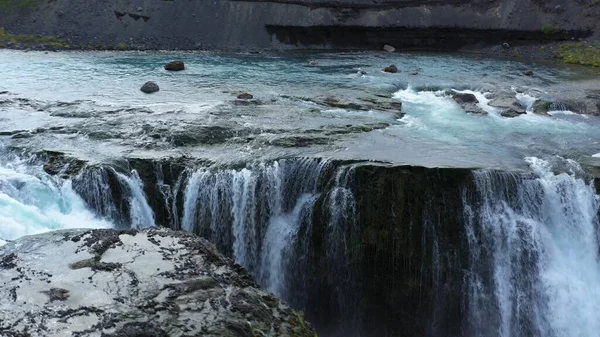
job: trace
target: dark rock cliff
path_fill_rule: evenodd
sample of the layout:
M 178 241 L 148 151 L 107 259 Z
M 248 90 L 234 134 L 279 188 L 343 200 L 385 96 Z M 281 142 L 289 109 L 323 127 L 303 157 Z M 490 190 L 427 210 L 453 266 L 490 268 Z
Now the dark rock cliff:
M 428 1 L 420 0 L 346 0 L 342 1 L 320 0 L 268 0 L 162 1 L 148 2 L 143 0 L 99 2 L 60 0 L 34 0 L 26 2 L 7 0 L 0 3 L 0 27 L 4 27 L 9 33 L 52 36 L 62 39 L 73 47 L 175 49 L 208 49 L 213 48 L 234 49 L 273 48 L 359 48 L 380 49 L 385 43 L 403 47 L 413 47 L 435 49 L 455 49 L 465 45 L 482 42 L 491 43 L 506 41 L 513 43 L 586 37 L 595 33 L 600 6 L 596 1 L 540 0 L 519 1 L 449 0 Z

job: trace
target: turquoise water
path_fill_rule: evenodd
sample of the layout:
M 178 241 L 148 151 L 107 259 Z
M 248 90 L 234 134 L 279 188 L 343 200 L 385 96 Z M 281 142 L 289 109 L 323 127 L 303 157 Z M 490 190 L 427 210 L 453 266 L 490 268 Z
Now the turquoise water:
M 0 95 L 0 132 L 31 131 L 24 138 L 1 137 L 4 145 L 29 150 L 58 150 L 94 162 L 140 156 L 144 157 L 191 156 L 219 162 L 268 160 L 288 156 L 318 156 L 343 159 L 377 160 L 401 164 L 435 166 L 528 169 L 523 158 L 533 156 L 544 158 L 556 155 L 598 165 L 600 158 L 591 157 L 600 152 L 599 118 L 557 111 L 551 117 L 528 114 L 514 119 L 502 118 L 497 109 L 487 106 L 487 94 L 504 90 L 515 91 L 522 104 L 530 106 L 535 98 L 549 99 L 597 85 L 598 71 L 594 69 L 433 54 L 346 53 L 243 55 L 197 53 L 83 52 L 46 53 L 2 50 L 0 54 L 0 92 L 9 91 Z M 0 238 L 8 239 L 52 229 L 83 226 L 104 227 L 112 224 L 94 218 L 66 181 L 49 177 L 37 166 L 30 166 L 25 160 L 5 157 L 0 164 L 2 186 L 0 200 L 4 225 L 0 230 Z M 219 125 L 239 133 L 256 132 L 251 139 L 238 138 L 221 144 L 178 147 L 148 135 L 155 129 L 195 134 L 195 127 Z M 323 130 L 348 125 L 360 126 L 386 122 L 387 127 L 369 132 L 327 135 L 328 143 L 286 148 L 269 145 L 271 139 L 282 136 L 322 137 Z M 375 109 L 364 111 L 325 107 L 312 102 L 331 96 L 347 102 L 362 98 L 398 100 L 403 102 L 404 117 Z M 467 115 L 444 91 L 450 89 L 475 93 L 488 116 Z M 237 93 L 248 91 L 264 105 L 237 106 L 234 101 Z M 186 64 L 186 71 L 173 73 L 164 70 L 162 65 L 173 59 L 182 59 Z M 139 87 L 148 80 L 157 81 L 162 91 L 152 95 L 141 94 Z M 146 205 L 132 202 L 143 221 L 153 221 Z M 401 71 L 397 74 L 383 73 L 381 68 L 395 63 Z M 533 70 L 535 77 L 522 76 L 524 70 Z M 318 66 L 310 66 L 309 60 L 318 60 Z

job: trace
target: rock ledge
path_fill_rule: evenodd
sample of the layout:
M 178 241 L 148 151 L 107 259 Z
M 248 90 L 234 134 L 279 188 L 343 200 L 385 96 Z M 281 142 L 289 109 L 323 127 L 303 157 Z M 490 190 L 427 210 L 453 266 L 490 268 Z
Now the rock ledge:
M 66 230 L 21 238 L 0 248 L 0 314 L 0 336 L 100 336 L 105 337 L 128 336 L 260 336 L 264 335 L 314 337 L 315 333 L 299 314 L 271 294 L 259 290 L 253 278 L 241 267 L 222 255 L 207 241 L 192 234 L 161 229 L 152 229 L 143 231 L 93 230 Z

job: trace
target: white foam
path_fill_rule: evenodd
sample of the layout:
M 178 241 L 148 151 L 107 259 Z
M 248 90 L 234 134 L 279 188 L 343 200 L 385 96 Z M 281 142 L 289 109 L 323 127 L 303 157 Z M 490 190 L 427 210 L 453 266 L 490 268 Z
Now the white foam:
M 0 237 L 9 241 L 25 235 L 36 234 L 58 229 L 75 228 L 107 228 L 113 226 L 110 222 L 100 219 L 88 210 L 83 200 L 75 193 L 69 180 L 56 180 L 34 167 L 29 167 L 18 160 L 14 160 L 0 166 Z

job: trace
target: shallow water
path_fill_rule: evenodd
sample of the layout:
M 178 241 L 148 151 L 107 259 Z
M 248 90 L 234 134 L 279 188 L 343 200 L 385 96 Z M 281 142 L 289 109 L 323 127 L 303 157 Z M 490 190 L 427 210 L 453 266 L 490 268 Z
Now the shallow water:
M 0 104 L 3 115 L 0 131 L 31 130 L 37 127 L 64 126 L 74 129 L 68 134 L 57 132 L 21 141 L 26 147 L 45 148 L 72 152 L 82 157 L 191 155 L 218 161 L 266 159 L 290 155 L 318 155 L 348 159 L 367 159 L 414 165 L 501 168 L 525 168 L 524 157 L 556 155 L 579 159 L 600 153 L 600 118 L 556 112 L 550 117 L 530 114 L 511 119 L 499 116 L 499 110 L 487 106 L 484 94 L 503 90 L 516 91 L 522 103 L 531 105 L 536 98 L 550 99 L 593 86 L 599 75 L 594 69 L 476 58 L 452 55 L 367 53 L 242 55 L 195 53 L 91 52 L 55 53 L 0 51 L 0 91 L 9 90 L 7 98 L 36 100 L 34 108 L 16 104 Z M 176 147 L 170 145 L 158 146 L 156 138 L 147 137 L 148 130 L 165 129 L 186 131 L 190 125 L 223 125 L 241 134 L 250 132 L 255 136 L 216 146 Z M 378 96 L 402 100 L 405 117 L 400 119 L 384 110 L 359 111 L 324 107 L 308 101 L 329 96 L 348 101 L 366 97 L 378 99 Z M 387 122 L 389 128 L 343 135 L 328 135 L 325 143 L 301 148 L 282 148 L 268 145 L 280 135 L 320 136 L 327 128 Z M 446 89 L 465 90 L 476 93 L 489 116 L 466 115 L 451 98 L 439 93 Z M 233 104 L 236 94 L 245 91 L 250 92 L 265 105 L 242 107 Z M 186 64 L 186 71 L 173 73 L 162 69 L 165 62 L 180 57 Z M 139 87 L 147 80 L 157 81 L 162 91 L 152 95 L 141 94 Z M 398 65 L 400 74 L 387 74 L 380 70 L 391 63 Z M 534 70 L 534 77 L 522 76 L 525 70 Z M 310 59 L 319 61 L 318 67 L 307 64 Z

